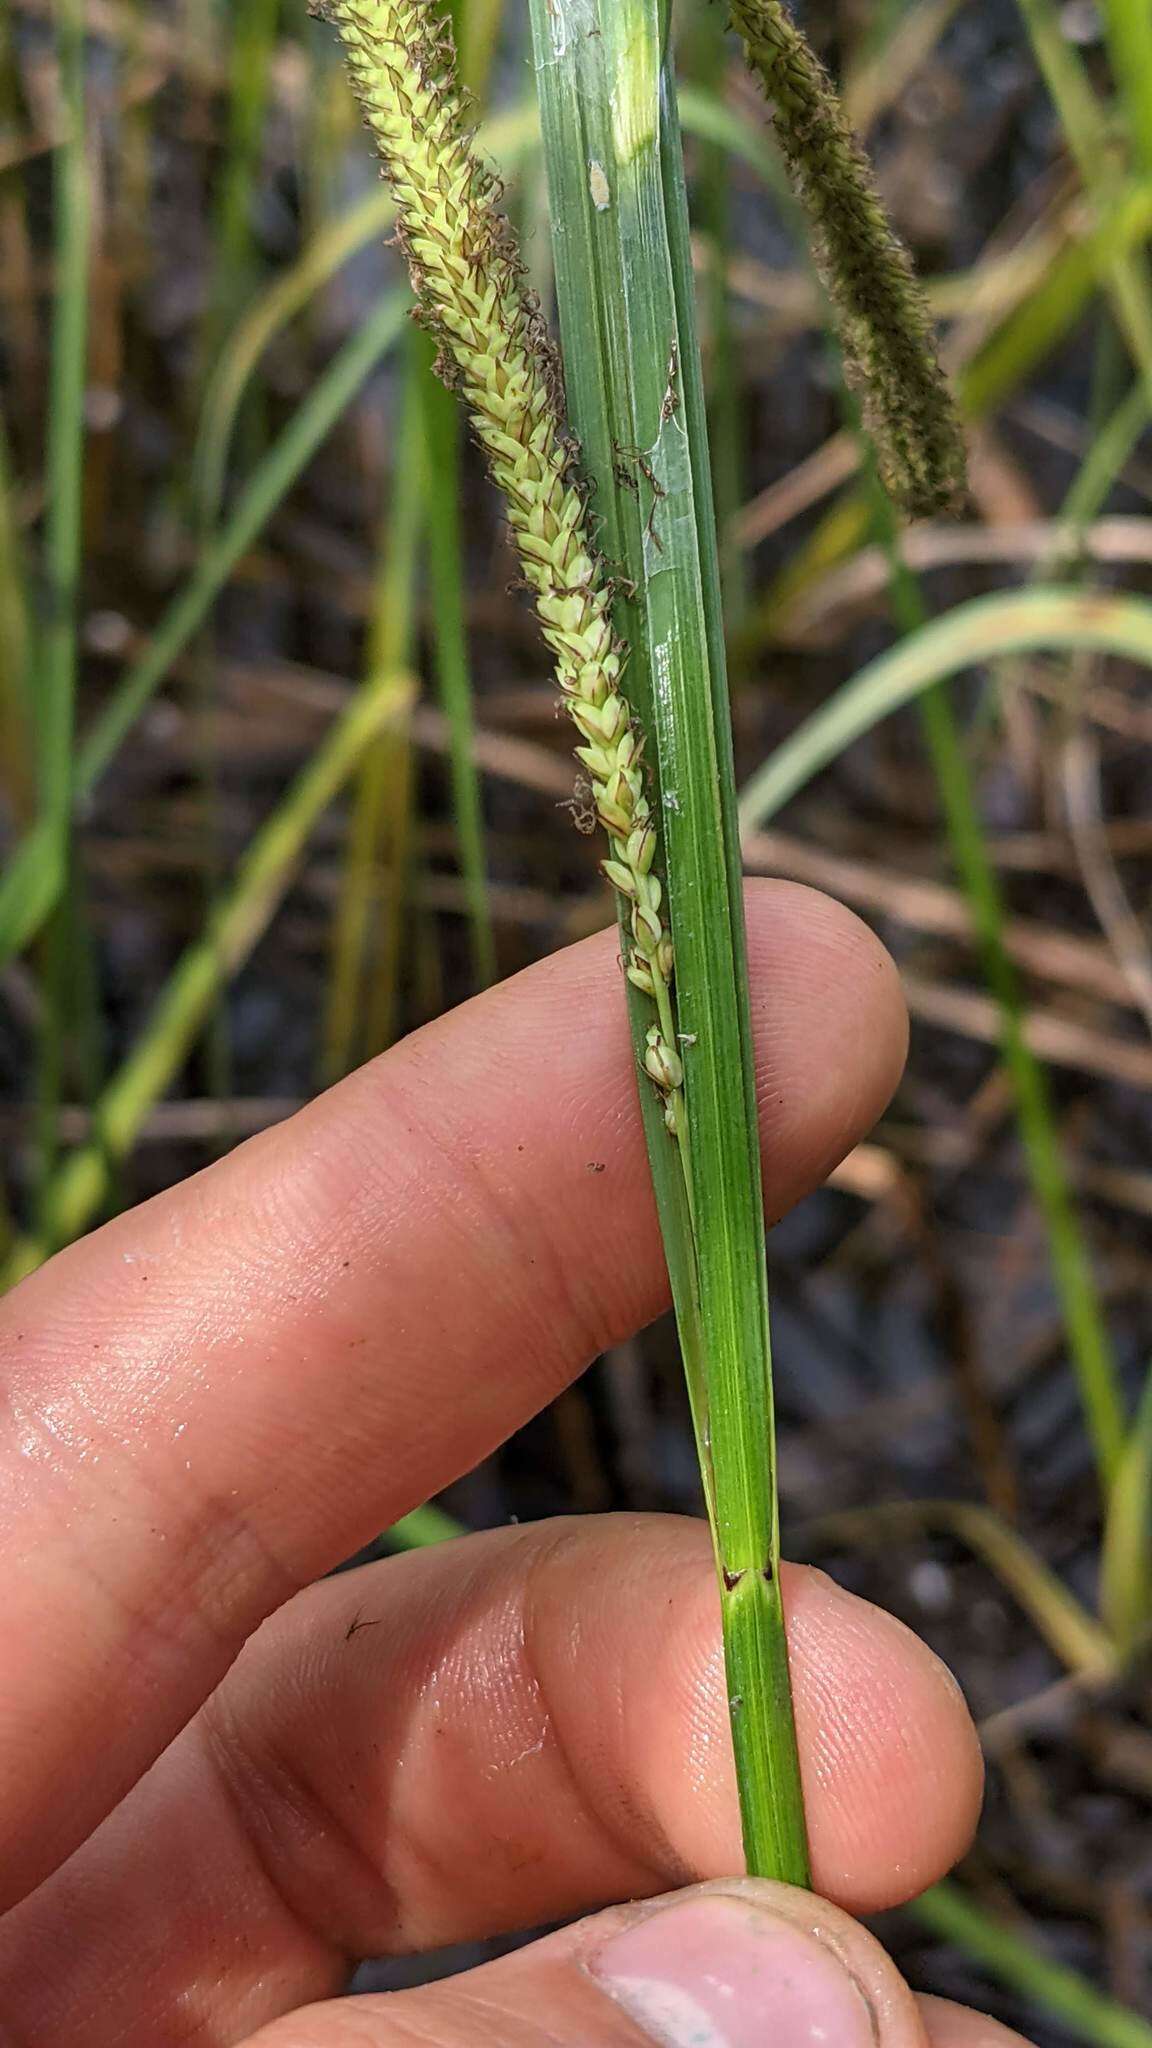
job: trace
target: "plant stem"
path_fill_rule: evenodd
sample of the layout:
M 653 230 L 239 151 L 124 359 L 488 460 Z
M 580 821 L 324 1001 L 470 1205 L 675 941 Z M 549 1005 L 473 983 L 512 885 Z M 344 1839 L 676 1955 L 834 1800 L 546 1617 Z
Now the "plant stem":
M 377 363 L 402 332 L 409 299 L 404 291 L 389 293 L 345 343 L 256 470 L 222 528 L 206 546 L 191 577 L 165 611 L 144 652 L 121 679 L 77 751 L 74 794 L 81 799 L 93 791 L 130 730 L 194 634 L 232 572 Z M 15 850 L 0 881 L 0 967 L 32 939 L 58 901 L 65 873 L 50 821 L 42 818 Z
M 919 697 L 921 724 L 943 808 L 949 845 L 970 913 L 986 981 L 999 1009 L 1002 1057 L 1011 1084 L 1030 1188 L 1044 1223 L 1053 1278 L 1103 1492 L 1107 1498 L 1123 1451 L 1125 1424 L 1120 1387 L 1106 1320 L 1065 1165 L 1047 1073 L 1025 1037 L 1023 1001 L 1015 968 L 1004 943 L 1006 910 L 998 876 L 988 849 L 971 774 L 947 681 L 942 681 Z M 897 624 L 907 639 L 923 629 L 929 616 L 918 585 L 901 558 L 894 518 L 873 470 L 874 519 L 889 562 L 891 599 Z
M 409 862 L 413 764 L 410 737 L 397 723 L 381 734 L 366 757 L 359 774 L 335 928 L 324 1038 L 324 1074 L 328 1083 L 339 1078 L 361 1059 L 383 1049 L 394 1036 L 405 883 Z M 415 632 L 418 555 L 425 525 L 425 463 L 421 404 L 422 364 L 418 336 L 408 336 L 388 509 L 378 541 L 375 597 L 366 656 L 368 687 L 375 687 L 382 676 L 404 676 L 410 670 Z
M 1127 115 L 1129 134 L 1135 156 L 1145 174 L 1152 176 L 1152 11 L 1145 0 L 1104 0 L 1104 23 L 1117 87 Z
M 484 987 L 496 979 L 497 963 L 488 888 L 481 786 L 474 754 L 475 722 L 472 679 L 464 611 L 464 570 L 460 515 L 462 471 L 459 414 L 450 394 L 432 377 L 430 360 L 421 386 L 429 495 L 428 534 L 429 593 L 439 699 L 448 725 L 452 812 L 470 933 L 473 975 L 477 986 Z
M 481 778 L 475 758 L 474 692 L 465 616 L 465 572 L 461 514 L 463 471 L 459 412 L 451 394 L 436 376 L 432 348 L 426 346 L 421 386 L 428 498 L 427 551 L 431 626 L 439 699 L 449 729 L 449 778 L 459 866 L 468 920 L 474 982 L 483 989 L 497 976 L 495 938 L 488 887 Z M 450 13 L 463 84 L 483 103 L 503 16 L 504 0 L 455 0 Z
M 51 352 L 47 460 L 48 504 L 43 555 L 48 609 L 38 644 L 37 743 L 40 817 L 64 891 L 72 868 L 73 752 L 77 659 L 77 612 L 83 545 L 84 402 L 88 343 L 88 277 L 91 216 L 86 155 L 84 0 L 56 0 L 56 38 L 66 136 L 56 155 L 54 195 L 55 291 Z M 58 1114 L 64 1067 L 68 919 L 62 918 L 49 933 L 37 1083 L 38 1171 L 43 1181 L 51 1174 L 58 1148 Z
M 804 1883 L 807 1855 L 780 1597 L 764 1238 L 716 541 L 674 88 L 665 55 L 665 14 L 654 0 L 533 0 L 533 22 L 569 399 L 609 557 L 619 568 L 618 613 L 631 649 L 628 686 L 657 743 L 650 759 L 661 827 L 676 970 L 677 1041 L 683 1048 L 686 1150 L 681 1142 L 682 1189 L 670 1172 L 665 1134 L 650 1115 L 646 1127 L 715 1542 L 737 1772 L 748 1869 Z
M 213 263 L 200 347 L 202 367 L 210 370 L 244 297 L 252 262 L 252 213 L 264 122 L 268 103 L 280 0 L 244 0 L 244 4 L 224 16 L 229 28 L 229 93 L 227 145 L 218 183 L 212 242 Z
M 1085 2048 L 1152 2048 L 1152 2025 L 1137 2013 L 1114 2002 L 1076 1972 L 1052 1960 L 1012 1928 L 989 1915 L 956 1884 L 948 1881 L 931 1888 L 908 1909 L 921 1924 L 961 1949 L 985 1969 L 994 1980 L 1007 1985 L 1069 2027 Z
M 30 673 L 31 638 L 25 560 L 17 510 L 6 423 L 0 415 L 0 784 L 13 819 L 23 827 L 34 810 L 36 791 Z
M 94 1108 L 94 1138 L 63 1164 L 48 1187 L 44 1207 L 45 1229 L 17 1243 L 0 1276 L 0 1286 L 9 1286 L 39 1265 L 60 1245 L 77 1237 L 90 1223 L 105 1196 L 113 1164 L 127 1155 L 146 1115 L 177 1074 L 225 977 L 245 959 L 269 922 L 291 878 L 311 830 L 389 720 L 403 710 L 411 698 L 408 680 L 383 675 L 370 687 L 357 693 L 289 792 L 246 849 L 232 885 L 220 901 L 205 932 L 188 947 L 163 990 L 138 1041 Z

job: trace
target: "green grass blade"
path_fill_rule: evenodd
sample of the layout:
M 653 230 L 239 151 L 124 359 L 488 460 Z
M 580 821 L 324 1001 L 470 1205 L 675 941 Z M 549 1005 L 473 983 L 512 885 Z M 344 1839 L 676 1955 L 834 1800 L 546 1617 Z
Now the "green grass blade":
M 1100 1610 L 1122 1656 L 1131 1656 L 1152 1629 L 1152 1370 L 1147 1376 L 1136 1418 L 1124 1448 L 1109 1503 L 1101 1561 Z
M 742 829 L 754 831 L 778 814 L 783 805 L 854 741 L 937 682 L 972 667 L 1010 655 L 1048 651 L 1093 651 L 1152 666 L 1152 602 L 1119 593 L 1040 587 L 968 601 L 872 661 L 792 734 L 748 781 L 740 800 Z
M 1031 1191 L 1044 1222 L 1051 1267 L 1073 1365 L 1093 1443 L 1105 1500 L 1115 1473 L 1123 1430 L 1121 1393 L 1108 1328 L 1067 1173 L 1045 1067 L 1028 1045 L 1024 1005 L 1015 966 L 1005 945 L 1006 910 L 996 870 L 989 851 L 961 732 L 947 684 L 941 681 L 920 698 L 921 724 L 942 804 L 949 846 L 969 909 L 986 982 L 999 1009 L 1001 1050 L 1012 1090 Z M 901 558 L 896 524 L 871 463 L 863 465 L 874 490 L 876 529 L 888 559 L 892 610 L 906 637 L 924 629 L 928 616 L 919 585 Z
M 949 1882 L 934 1886 L 907 1910 L 931 1932 L 954 1944 L 984 1969 L 993 1981 L 1003 1984 L 1070 2029 L 1073 2037 L 1087 2048 L 1152 2048 L 1152 2024 L 1135 2012 L 1116 2003 L 1078 1973 L 1050 1959 L 1029 1940 L 982 1909 L 959 1885 Z
M 191 577 L 166 610 L 142 656 L 128 669 L 78 749 L 74 793 L 79 799 L 91 793 L 130 730 L 206 616 L 234 568 L 261 531 L 378 362 L 402 333 L 410 300 L 403 289 L 383 298 L 362 326 L 346 342 L 255 471 L 220 532 L 207 544 Z M 41 821 L 18 845 L 0 881 L 0 967 L 30 942 L 57 902 L 65 876 L 58 844 L 46 821 Z
M 1118 1662 L 1114 1643 L 1104 1628 L 1030 1544 L 997 1513 L 975 1502 L 942 1500 L 901 1500 L 823 1515 L 801 1533 L 808 1546 L 873 1544 L 886 1547 L 913 1534 L 939 1530 L 961 1543 L 982 1560 L 1011 1595 L 1068 1672 L 1096 1687 L 1115 1678 Z
M 642 716 L 653 716 L 687 1123 L 685 1203 L 668 1186 L 666 1133 L 649 1120 L 648 1134 L 698 1428 L 705 1450 L 705 1481 L 716 1540 L 737 1769 L 749 1869 L 804 1882 L 807 1860 L 780 1601 L 764 1236 L 718 577 L 705 418 L 693 308 L 682 160 L 674 94 L 664 55 L 666 19 L 656 0 L 534 0 L 532 14 L 571 414 L 596 491 L 605 549 L 628 589 L 619 616 L 630 645 L 629 691 Z
M 1118 91 L 1125 110 L 1134 154 L 1142 169 L 1152 176 L 1152 10 L 1145 0 L 1104 0 L 1103 15 L 1108 44 Z
M 1120 181 L 1112 156 L 1108 121 L 1093 91 L 1081 58 L 1067 37 L 1051 0 L 1018 0 L 1037 59 L 1088 193 L 1100 211 L 1115 195 Z M 1105 258 L 1099 274 L 1152 403 L 1152 288 L 1147 263 L 1139 253 L 1124 252 Z M 1113 8 L 1113 30 L 1118 15 L 1130 27 L 1127 8 Z M 1140 44 L 1152 42 L 1145 9 L 1145 27 Z M 1134 62 L 1140 63 L 1141 52 L 1133 49 Z M 1152 117 L 1143 109 L 1144 126 Z
M 222 500 L 235 423 L 249 385 L 262 358 L 274 339 L 356 252 L 390 228 L 395 218 L 395 203 L 389 188 L 378 185 L 336 220 L 321 230 L 294 263 L 262 293 L 228 338 L 206 392 L 192 462 L 195 497 L 202 507 L 216 508 Z M 539 137 L 535 105 L 494 118 L 479 130 L 477 146 L 500 161 L 510 172 L 518 168 Z
M 383 1049 L 393 1039 L 404 908 L 404 891 L 410 857 L 413 762 L 410 735 L 397 725 L 384 732 L 368 754 L 359 775 L 334 931 L 323 1054 L 325 1080 L 335 1081 L 361 1060 Z M 415 635 L 419 553 L 426 525 L 425 462 L 421 392 L 428 367 L 417 333 L 408 338 L 388 507 L 379 540 L 374 604 L 366 652 L 368 687 L 375 688 L 382 677 L 405 677 L 410 670 Z
M 1152 414 L 1152 393 L 1143 380 L 1138 380 L 1099 427 L 1060 509 L 1060 523 L 1067 531 L 1066 551 L 1078 551 L 1081 534 L 1102 509 L 1105 499 L 1135 450 Z
M 67 843 L 71 827 L 72 779 L 71 756 L 74 724 L 77 653 L 77 609 L 82 557 L 82 502 L 84 450 L 84 404 L 88 335 L 88 274 L 91 208 L 86 157 L 84 11 L 81 0 L 57 0 L 57 44 L 68 133 L 55 155 L 54 213 L 55 268 L 46 464 L 48 501 L 45 525 L 44 570 L 47 589 L 46 617 L 38 641 L 37 731 L 41 806 L 60 842 Z
M 413 1510 L 390 1526 L 384 1536 L 390 1548 L 397 1551 L 417 1550 L 455 1539 L 468 1533 L 463 1527 L 433 1503 L 428 1503 Z
M 1058 111 L 1064 136 L 1087 179 L 1094 182 L 1106 169 L 1107 131 L 1102 109 L 1076 49 L 1064 32 L 1057 11 L 1048 0 L 1017 0 L 1030 37 L 1036 59 Z
M 939 682 L 973 663 L 1042 647 L 1092 648 L 1152 664 L 1152 606 L 1141 600 L 1072 591 L 1035 589 L 1025 593 L 976 601 L 921 629 L 863 671 L 799 730 L 748 784 L 740 806 L 745 829 L 758 828 L 840 751 L 900 705 L 928 696 Z M 986 970 L 1004 1022 L 1003 1050 L 1013 1081 L 1031 1180 L 1048 1229 L 1056 1280 L 1089 1429 L 1107 1495 L 1118 1471 L 1126 1431 L 1118 1383 L 1087 1253 L 1063 1169 L 1043 1070 L 1025 1042 L 1023 1006 L 1002 940 L 1003 913 L 954 725 L 941 733 L 938 697 L 936 724 L 928 728 L 952 837 L 983 948 Z
M 423 418 L 427 457 L 428 497 L 428 563 L 432 637 L 439 697 L 449 730 L 449 769 L 459 866 L 468 918 L 474 979 L 480 988 L 495 981 L 497 970 L 495 942 L 488 887 L 481 782 L 474 757 L 475 718 L 464 606 L 464 571 L 461 529 L 461 438 L 457 407 L 450 393 L 433 377 L 429 366 L 423 381 Z
M 51 842 L 53 862 L 66 889 L 72 863 L 73 755 L 77 669 L 77 625 L 83 546 L 84 400 L 87 372 L 90 234 L 92 214 L 86 154 L 85 11 L 81 0 L 56 0 L 56 44 L 67 133 L 56 154 L 54 186 L 54 302 L 50 363 L 44 561 L 46 616 L 37 640 L 35 697 L 39 820 Z M 58 1116 L 68 1032 L 68 950 L 72 919 L 63 915 L 48 936 L 37 1062 L 38 1177 L 50 1176 L 58 1150 Z
M 0 416 L 0 783 L 13 820 L 24 826 L 33 812 L 36 790 L 36 768 L 34 763 L 31 682 L 31 631 L 23 545 L 15 499 L 6 425 Z
M 212 268 L 201 342 L 201 361 L 211 365 L 249 287 L 253 250 L 253 208 L 264 123 L 269 100 L 276 33 L 280 14 L 280 0 L 244 0 L 244 5 L 228 12 L 229 89 L 226 148 L 216 183 L 217 195 L 212 234 Z
M 167 983 L 140 1038 L 94 1108 L 94 1138 L 62 1165 L 50 1185 L 44 1211 L 49 1225 L 43 1234 L 19 1240 L 0 1277 L 0 1284 L 8 1287 L 89 1226 L 106 1196 L 113 1164 L 127 1156 L 146 1116 L 176 1076 L 198 1034 L 223 979 L 235 971 L 262 935 L 290 882 L 312 829 L 391 718 L 402 715 L 411 700 L 411 684 L 386 674 L 358 694 L 336 722 L 302 774 L 246 850 L 233 883 L 202 936 L 187 949 Z

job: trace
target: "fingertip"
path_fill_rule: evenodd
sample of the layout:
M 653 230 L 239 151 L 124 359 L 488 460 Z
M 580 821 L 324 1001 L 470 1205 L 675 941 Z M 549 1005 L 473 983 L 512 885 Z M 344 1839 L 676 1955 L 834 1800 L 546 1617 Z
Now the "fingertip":
M 1031 2048 L 1024 2037 L 991 2018 L 946 2000 L 923 1995 L 918 2001 L 931 2048 Z
M 782 1577 L 815 1888 L 852 1912 L 880 1911 L 914 1896 L 950 1868 L 971 1840 L 979 1810 L 984 1775 L 979 1743 L 959 1687 L 940 1659 L 896 1618 L 839 1588 L 825 1574 L 803 1566 L 785 1566 Z M 552 1612 L 583 1613 L 579 1651 L 553 1639 L 552 1654 L 571 1679 L 552 1698 L 582 1700 L 578 1715 L 563 1712 L 566 1753 L 576 1754 L 596 1727 L 600 1745 L 612 1730 L 613 1768 L 587 1772 L 609 1831 L 645 1860 L 658 1880 L 722 1877 L 741 1867 L 742 1858 L 714 1567 L 706 1529 L 699 1523 L 651 1515 L 638 1521 L 625 1542 L 619 1518 L 608 1518 L 595 1536 L 603 1551 L 595 1628 L 584 1592 L 553 1603 Z M 594 1641 L 600 1691 L 577 1693 L 578 1674 Z M 572 1551 L 562 1571 L 588 1570 L 592 1556 L 587 1540 Z M 605 1699 L 619 1701 L 622 1726 L 604 1719 Z
M 804 885 L 756 879 L 746 885 L 746 909 L 759 1108 L 766 1163 L 766 1188 L 771 1214 L 780 1215 L 803 1190 L 817 1183 L 874 1126 L 898 1085 L 907 1055 L 908 1015 L 896 963 L 869 927 L 842 903 Z
M 977 1823 L 983 1794 L 983 1760 L 976 1731 L 956 1678 L 930 1648 L 896 1617 L 837 1586 L 826 1574 L 804 1567 L 785 1570 L 784 1583 L 798 1730 L 807 1793 L 814 1880 L 821 1891 L 856 1913 L 880 1911 L 916 1895 L 950 1869 L 970 1844 Z

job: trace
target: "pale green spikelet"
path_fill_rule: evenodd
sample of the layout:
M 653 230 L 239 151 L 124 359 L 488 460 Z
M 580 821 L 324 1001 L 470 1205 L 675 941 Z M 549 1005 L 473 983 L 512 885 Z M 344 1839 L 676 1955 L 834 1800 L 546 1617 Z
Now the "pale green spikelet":
M 908 514 L 923 517 L 955 508 L 964 495 L 965 453 L 959 421 L 937 357 L 931 316 L 906 250 L 889 222 L 867 157 L 846 116 L 824 68 L 781 0 L 729 0 L 732 22 L 773 106 L 774 124 L 794 187 L 815 229 L 815 257 L 837 321 L 847 374 L 860 400 L 885 484 Z
M 604 873 L 627 903 L 632 940 L 627 976 L 657 1006 L 644 1066 L 664 1100 L 669 1130 L 682 1133 L 681 1079 L 672 1002 L 673 952 L 662 912 L 663 886 L 653 869 L 657 826 L 644 788 L 643 737 L 619 684 L 626 652 L 612 630 L 610 580 L 596 551 L 562 408 L 560 363 L 538 308 L 526 290 L 510 226 L 501 210 L 499 184 L 473 151 L 447 28 L 428 0 L 324 0 L 323 11 L 341 37 L 354 87 L 396 197 L 400 232 L 422 318 L 439 343 L 438 368 L 464 400 L 493 478 L 505 498 L 512 536 L 555 664 L 559 687 L 583 742 L 575 751 L 590 782 L 592 806 L 610 841 Z

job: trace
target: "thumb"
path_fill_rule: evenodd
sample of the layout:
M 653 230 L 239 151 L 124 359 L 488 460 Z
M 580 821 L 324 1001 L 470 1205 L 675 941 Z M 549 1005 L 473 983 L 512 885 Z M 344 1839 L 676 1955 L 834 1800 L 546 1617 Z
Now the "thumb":
M 407 2048 L 417 2041 L 426 2048 L 802 2048 L 1024 2048 L 1017 2038 L 984 2019 L 932 2001 L 932 2023 L 876 1940 L 840 1910 L 791 1888 L 750 1879 L 706 1884 L 657 1900 L 612 1909 L 465 1975 L 422 1989 L 313 2009 L 261 2032 L 248 2048 Z

